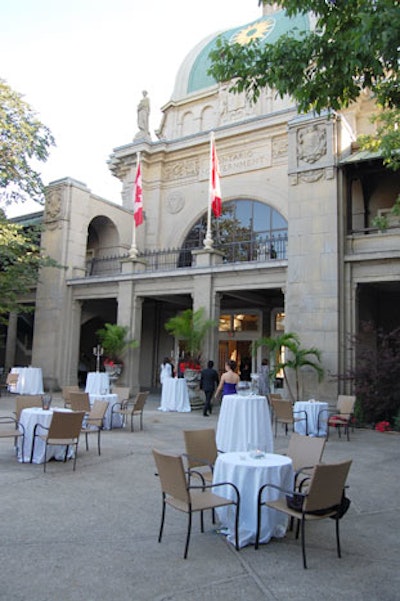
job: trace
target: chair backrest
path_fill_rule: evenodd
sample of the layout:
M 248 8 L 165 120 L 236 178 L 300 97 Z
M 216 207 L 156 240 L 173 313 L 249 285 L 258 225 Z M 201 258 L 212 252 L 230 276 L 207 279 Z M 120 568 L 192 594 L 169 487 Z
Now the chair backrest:
M 114 387 L 113 386 L 112 391 L 113 394 L 117 394 L 118 398 L 118 401 L 121 402 L 128 399 L 130 395 L 130 388 L 128 387 Z
M 12 372 L 8 373 L 6 380 L 6 383 L 8 386 L 17 384 L 19 376 L 19 374 L 17 373 L 10 373 Z
M 139 411 L 143 410 L 145 404 L 149 393 L 148 391 L 144 392 L 140 392 L 138 393 L 134 402 L 134 409 L 135 411 Z
M 274 414 L 277 419 L 282 419 L 293 420 L 293 406 L 291 402 L 287 400 L 281 399 L 272 399 L 271 402 L 273 408 Z
M 69 397 L 69 402 L 70 406 L 73 411 L 79 411 L 90 412 L 90 407 L 89 394 L 85 392 L 70 392 Z
M 356 395 L 338 395 L 337 409 L 340 414 L 346 415 L 350 415 L 353 413 L 356 400 Z
M 268 392 L 267 397 L 270 403 L 273 399 L 278 400 L 283 400 L 283 398 L 281 394 L 279 393 L 269 393 Z
M 204 429 L 200 430 L 184 430 L 183 433 L 187 456 L 188 466 L 191 468 L 209 464 L 214 465 L 218 454 L 216 442 L 216 434 L 214 429 Z
M 104 416 L 108 408 L 108 401 L 95 400 L 89 414 L 88 419 L 89 425 L 95 425 L 101 427 L 103 423 Z
M 303 507 L 304 511 L 308 512 L 317 511 L 330 508 L 340 504 L 347 477 L 349 472 L 352 461 L 348 460 L 343 462 L 331 464 L 317 464 L 314 468 L 310 481 L 307 495 Z
M 17 421 L 19 421 L 22 410 L 27 408 L 34 407 L 42 407 L 42 399 L 41 395 L 21 395 L 16 397 L 16 405 L 15 412 Z
M 67 386 L 63 386 L 62 389 L 62 397 L 65 402 L 69 402 L 71 392 L 81 392 L 79 386 L 75 385 L 71 385 Z
M 186 503 L 190 502 L 190 496 L 187 488 L 187 484 L 182 457 L 180 456 L 163 453 L 153 448 L 153 454 L 157 468 L 162 490 L 165 494 L 180 500 Z
M 85 415 L 85 411 L 54 411 L 50 425 L 48 436 L 49 439 L 75 439 L 79 438 L 82 426 L 83 419 Z
M 326 439 L 322 437 L 315 437 L 303 436 L 294 432 L 291 436 L 286 455 L 292 459 L 294 472 L 305 467 L 313 467 L 321 461 L 322 456 L 326 441 Z

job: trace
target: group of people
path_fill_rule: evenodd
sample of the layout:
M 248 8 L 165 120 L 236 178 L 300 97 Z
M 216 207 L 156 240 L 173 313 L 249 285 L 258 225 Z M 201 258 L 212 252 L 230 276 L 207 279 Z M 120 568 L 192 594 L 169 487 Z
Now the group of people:
M 206 368 L 202 369 L 200 375 L 200 389 L 204 391 L 205 399 L 203 410 L 203 416 L 209 416 L 212 412 L 212 400 L 214 396 L 218 398 L 237 393 L 237 385 L 242 378 L 242 372 L 249 366 L 248 362 L 241 370 L 241 377 L 237 372 L 237 363 L 233 360 L 228 360 L 225 365 L 225 371 L 220 378 L 214 367 L 214 362 L 209 360 Z M 267 359 L 263 359 L 260 370 L 258 373 L 258 386 L 259 394 L 265 396 L 270 392 L 269 377 L 269 365 Z M 175 376 L 174 367 L 170 358 L 166 356 L 161 364 L 160 377 L 160 382 L 162 386 L 166 378 L 170 378 Z

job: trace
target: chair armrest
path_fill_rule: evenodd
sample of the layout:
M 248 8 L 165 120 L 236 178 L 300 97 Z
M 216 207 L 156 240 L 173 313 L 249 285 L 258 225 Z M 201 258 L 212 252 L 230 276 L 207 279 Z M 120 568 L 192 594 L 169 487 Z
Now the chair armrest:
M 42 425 L 43 424 L 37 423 L 36 423 L 33 430 L 33 436 L 34 438 L 37 434 L 36 435 L 37 428 L 43 428 L 41 429 L 45 430 L 49 431 L 50 428 Z
M 272 488 L 286 495 L 300 495 L 305 498 L 307 495 L 296 490 L 290 489 L 286 489 L 277 485 L 267 483 L 260 487 L 259 491 L 258 492 L 258 504 L 260 504 L 263 491 L 267 488 Z
M 206 460 L 203 458 L 198 457 L 185 453 L 183 453 L 182 456 L 188 459 L 190 459 L 197 462 L 201 462 L 201 466 L 195 466 L 198 467 L 205 466 L 209 466 L 212 472 L 214 467 L 214 466 Z M 189 471 L 193 471 L 192 468 L 189 468 Z
M 188 490 L 193 489 L 200 489 L 204 490 L 204 489 L 217 487 L 229 485 L 230 486 L 235 490 L 236 496 L 236 503 L 239 504 L 240 502 L 240 493 L 236 485 L 230 482 L 218 482 L 218 483 L 206 485 L 199 485 L 201 486 L 193 485 L 189 485 L 187 488 Z
M 122 410 L 123 402 L 118 402 L 114 403 L 111 407 L 111 411 L 113 411 L 115 407 L 120 407 Z

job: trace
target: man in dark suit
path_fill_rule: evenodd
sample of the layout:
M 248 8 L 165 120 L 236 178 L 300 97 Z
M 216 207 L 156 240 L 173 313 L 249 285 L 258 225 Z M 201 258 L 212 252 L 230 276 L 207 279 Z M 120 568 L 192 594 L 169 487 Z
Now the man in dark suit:
M 207 416 L 212 413 L 212 406 L 211 401 L 215 390 L 217 386 L 219 381 L 219 377 L 217 371 L 213 367 L 215 363 L 211 360 L 207 363 L 207 368 L 203 369 L 201 372 L 200 388 L 204 391 L 205 395 L 205 402 L 203 410 L 203 416 Z

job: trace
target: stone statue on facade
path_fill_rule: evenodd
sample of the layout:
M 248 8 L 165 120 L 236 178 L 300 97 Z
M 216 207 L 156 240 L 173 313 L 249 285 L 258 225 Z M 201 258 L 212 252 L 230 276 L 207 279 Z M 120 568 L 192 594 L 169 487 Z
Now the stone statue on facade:
M 141 138 L 150 138 L 149 126 L 150 102 L 147 91 L 142 91 L 143 96 L 138 105 L 137 110 L 137 123 L 139 130 L 135 137 L 136 139 Z

